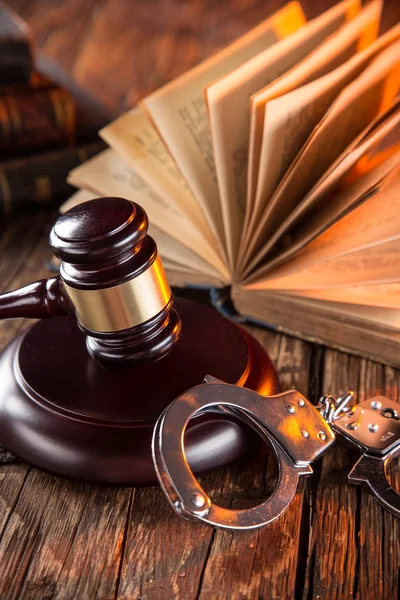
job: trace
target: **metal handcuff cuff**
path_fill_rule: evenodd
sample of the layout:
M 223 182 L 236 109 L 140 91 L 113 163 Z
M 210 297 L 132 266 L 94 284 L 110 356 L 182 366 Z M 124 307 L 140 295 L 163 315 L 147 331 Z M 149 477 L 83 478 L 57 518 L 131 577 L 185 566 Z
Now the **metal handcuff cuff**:
M 273 396 L 266 397 L 248 389 L 224 383 L 207 375 L 203 384 L 189 390 L 177 398 L 161 415 L 154 429 L 152 448 L 155 467 L 160 484 L 174 510 L 182 517 L 196 520 L 214 527 L 229 529 L 251 529 L 264 526 L 278 518 L 289 506 L 295 495 L 299 477 L 313 474 L 311 463 L 322 455 L 333 443 L 337 434 L 361 450 L 362 455 L 348 476 L 348 482 L 367 485 L 378 502 L 387 510 L 400 518 L 400 496 L 388 482 L 386 472 L 389 461 L 400 452 L 400 426 L 399 405 L 383 396 L 378 396 L 351 407 L 349 405 L 354 396 L 352 390 L 336 401 L 332 396 L 323 396 L 316 408 L 298 392 L 293 390 Z M 233 416 L 248 424 L 270 445 L 278 463 L 278 480 L 274 491 L 268 499 L 256 507 L 242 510 L 230 510 L 214 505 L 191 471 L 185 454 L 184 443 L 184 433 L 189 420 L 210 411 Z

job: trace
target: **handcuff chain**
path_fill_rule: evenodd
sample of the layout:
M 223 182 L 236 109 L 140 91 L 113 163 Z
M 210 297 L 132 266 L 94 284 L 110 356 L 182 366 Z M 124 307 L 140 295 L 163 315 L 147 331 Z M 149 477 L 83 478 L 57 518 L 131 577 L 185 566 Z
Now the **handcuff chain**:
M 345 414 L 351 413 L 352 407 L 348 405 L 352 399 L 354 399 L 355 391 L 350 389 L 342 396 L 336 399 L 331 395 L 323 395 L 318 402 L 317 409 L 321 415 L 328 424 L 331 424 Z

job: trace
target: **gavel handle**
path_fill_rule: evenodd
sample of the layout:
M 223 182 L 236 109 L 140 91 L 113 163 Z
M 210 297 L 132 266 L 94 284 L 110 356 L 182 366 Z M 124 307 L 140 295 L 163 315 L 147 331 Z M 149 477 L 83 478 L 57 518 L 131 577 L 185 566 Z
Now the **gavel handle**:
M 16 290 L 0 295 L 0 319 L 17 318 L 32 318 L 41 319 L 65 315 L 73 312 L 72 306 L 64 290 L 62 282 L 59 276 L 48 279 L 44 279 L 34 282 Z

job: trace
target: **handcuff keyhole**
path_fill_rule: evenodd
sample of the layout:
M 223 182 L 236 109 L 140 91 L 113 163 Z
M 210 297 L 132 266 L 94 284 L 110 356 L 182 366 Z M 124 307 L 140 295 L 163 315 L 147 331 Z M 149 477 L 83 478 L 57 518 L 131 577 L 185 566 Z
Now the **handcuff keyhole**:
M 396 410 L 392 408 L 383 408 L 381 412 L 382 416 L 386 418 L 392 418 L 396 420 L 399 420 L 400 418 Z

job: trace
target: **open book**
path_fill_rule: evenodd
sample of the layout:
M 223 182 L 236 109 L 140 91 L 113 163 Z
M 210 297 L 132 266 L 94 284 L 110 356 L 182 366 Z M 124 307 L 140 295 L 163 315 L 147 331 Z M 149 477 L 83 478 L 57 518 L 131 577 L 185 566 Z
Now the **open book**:
M 142 100 L 137 106 L 99 132 L 110 148 L 72 171 L 68 181 L 80 189 L 63 208 L 99 196 L 120 196 L 136 201 L 146 209 L 171 284 L 229 287 L 237 312 L 286 332 L 400 365 L 400 148 L 394 142 L 400 119 L 400 24 L 378 38 L 382 1 L 372 0 L 362 9 L 358 0 L 346 0 L 307 23 L 299 3 L 293 1 L 219 53 Z

